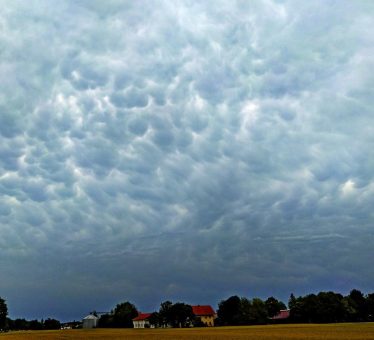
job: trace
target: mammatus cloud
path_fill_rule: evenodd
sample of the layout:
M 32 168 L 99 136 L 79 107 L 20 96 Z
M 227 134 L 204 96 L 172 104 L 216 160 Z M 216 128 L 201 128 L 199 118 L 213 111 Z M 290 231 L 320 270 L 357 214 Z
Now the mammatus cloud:
M 230 293 L 265 296 L 274 295 L 286 300 L 291 291 L 303 293 L 321 289 L 349 290 L 354 287 L 370 289 L 373 276 L 367 271 L 372 238 L 373 174 L 372 149 L 373 141 L 373 76 L 372 5 L 364 2 L 317 2 L 310 4 L 293 1 L 217 2 L 211 3 L 157 1 L 157 5 L 145 2 L 81 0 L 57 4 L 46 1 L 0 3 L 0 68 L 0 251 L 2 275 L 0 294 L 7 298 L 13 316 L 77 318 L 90 310 L 108 309 L 123 299 L 131 299 L 142 309 L 154 309 L 164 299 L 182 299 L 192 303 L 215 303 Z

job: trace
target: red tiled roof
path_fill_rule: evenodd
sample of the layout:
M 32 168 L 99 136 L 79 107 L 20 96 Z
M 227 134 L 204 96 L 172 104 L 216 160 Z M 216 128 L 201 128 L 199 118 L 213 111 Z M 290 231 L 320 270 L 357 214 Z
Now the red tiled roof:
M 148 319 L 151 315 L 153 313 L 139 313 L 137 317 L 132 320 L 135 321 L 142 321 Z
M 202 306 L 198 305 L 196 306 L 192 306 L 193 314 L 196 316 L 214 316 L 215 314 L 215 313 L 212 307 L 208 305 Z
M 278 314 L 271 318 L 271 319 L 275 320 L 286 319 L 290 316 L 290 311 L 288 310 L 280 310 L 280 312 Z

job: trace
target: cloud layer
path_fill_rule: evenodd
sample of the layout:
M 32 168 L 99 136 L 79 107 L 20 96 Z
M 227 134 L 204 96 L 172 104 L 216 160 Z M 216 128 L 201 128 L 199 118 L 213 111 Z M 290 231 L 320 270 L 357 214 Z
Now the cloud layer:
M 191 303 L 214 303 L 232 293 L 266 297 L 273 294 L 286 300 L 291 291 L 301 294 L 320 289 L 346 290 L 352 288 L 371 289 L 374 277 L 370 270 L 373 235 L 374 173 L 373 153 L 374 137 L 373 94 L 374 39 L 372 33 L 374 7 L 370 2 L 332 1 L 234 1 L 197 2 L 193 1 L 87 1 L 0 1 L 0 179 L 0 259 L 2 275 L 0 295 L 7 298 L 12 316 L 78 318 L 91 310 L 105 310 L 127 298 L 143 309 L 155 309 L 163 299 L 182 299 Z

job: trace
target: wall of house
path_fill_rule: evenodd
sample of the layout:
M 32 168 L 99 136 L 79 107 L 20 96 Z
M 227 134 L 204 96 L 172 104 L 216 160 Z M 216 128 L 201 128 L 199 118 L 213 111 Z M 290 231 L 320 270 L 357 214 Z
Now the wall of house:
M 134 328 L 144 328 L 149 325 L 149 321 L 147 320 L 142 320 L 140 321 L 133 321 Z
M 208 326 L 214 326 L 214 317 L 212 316 L 201 316 L 200 318 L 202 322 Z

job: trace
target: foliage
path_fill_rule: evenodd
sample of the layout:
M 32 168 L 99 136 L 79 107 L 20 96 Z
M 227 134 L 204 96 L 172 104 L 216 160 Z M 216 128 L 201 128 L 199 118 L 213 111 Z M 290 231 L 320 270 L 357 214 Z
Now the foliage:
M 34 320 L 32 320 L 28 322 L 28 329 L 31 330 L 42 330 L 43 328 L 43 321 L 39 321 L 36 319 Z
M 267 309 L 265 304 L 262 300 L 258 298 L 254 298 L 251 302 L 251 304 L 249 314 L 248 324 L 263 324 L 267 323 L 268 319 Z
M 44 323 L 43 328 L 47 330 L 56 330 L 61 328 L 61 324 L 58 320 L 49 318 L 44 321 Z
M 171 316 L 171 320 L 170 318 L 171 324 L 175 327 L 184 327 L 189 326 L 192 322 L 194 318 L 194 315 L 191 306 L 184 303 L 182 303 L 178 302 L 171 306 L 170 314 Z
M 114 327 L 113 324 L 113 315 L 111 314 L 102 314 L 98 322 L 98 327 L 101 328 L 110 328 Z
M 3 298 L 0 297 L 0 329 L 5 329 L 7 326 L 7 320 L 8 310 L 6 302 Z
M 356 289 L 353 289 L 350 293 L 347 298 L 349 304 L 353 307 L 354 311 L 354 312 L 351 316 L 351 320 L 349 321 L 356 321 L 354 322 L 361 321 L 366 321 L 367 319 L 367 313 L 366 306 L 367 308 L 366 300 L 362 292 Z
M 286 309 L 286 307 L 284 303 L 271 296 L 265 302 L 265 306 L 267 313 L 268 317 L 273 317 L 276 315 L 282 310 Z
M 368 321 L 374 321 L 374 293 L 370 293 L 372 294 L 368 294 L 366 298 L 366 308 L 368 317 Z
M 242 311 L 241 310 L 242 304 L 241 299 L 237 296 L 232 296 L 227 299 L 228 300 L 223 300 L 219 303 L 218 308 L 217 314 L 218 318 L 218 324 L 223 325 L 237 325 L 241 324 L 242 314 L 241 316 Z
M 118 304 L 115 309 L 114 312 L 113 319 L 114 327 L 132 328 L 133 326 L 132 319 L 136 317 L 138 314 L 138 312 L 135 306 L 129 302 L 123 302 L 125 303 Z
M 164 301 L 166 302 L 162 302 L 160 306 L 159 315 L 160 324 L 165 327 L 166 326 L 167 326 L 171 319 L 171 309 L 172 305 L 173 305 L 171 301 Z
M 186 327 L 190 325 L 194 322 L 194 315 L 191 306 L 187 304 L 179 302 L 174 304 L 170 301 L 166 301 L 161 304 L 160 309 L 158 314 L 159 322 L 162 326 L 167 326 L 169 325 L 173 327 Z
M 373 320 L 374 304 L 374 297 L 371 293 L 365 297 L 363 293 L 358 290 L 353 289 L 347 297 L 340 294 L 332 292 L 319 292 L 317 295 L 313 294 L 309 294 L 305 296 L 295 297 L 292 293 L 289 301 L 290 315 L 290 322 L 307 323 L 324 323 L 347 322 L 360 322 Z
M 127 301 L 116 305 L 115 309 L 109 314 L 105 314 L 101 316 L 98 323 L 98 327 L 103 328 L 132 328 L 133 324 L 132 319 L 138 315 L 138 312 L 135 306 Z
M 233 326 L 238 325 L 245 325 L 264 324 L 268 322 L 268 318 L 274 315 L 269 315 L 268 309 L 270 309 L 272 313 L 277 313 L 284 304 L 273 298 L 267 300 L 268 304 L 257 297 L 251 300 L 244 297 L 240 298 L 237 296 L 230 296 L 227 300 L 223 300 L 219 303 L 219 307 L 217 312 L 218 318 L 217 323 L 220 325 L 229 325 Z
M 152 325 L 156 327 L 158 327 L 162 325 L 162 321 L 160 315 L 160 314 L 161 313 L 155 312 L 151 314 L 148 320 L 149 320 L 150 325 Z
M 15 319 L 10 326 L 11 329 L 16 330 L 25 330 L 29 329 L 29 323 L 26 319 L 22 319 L 18 318 L 19 319 Z

